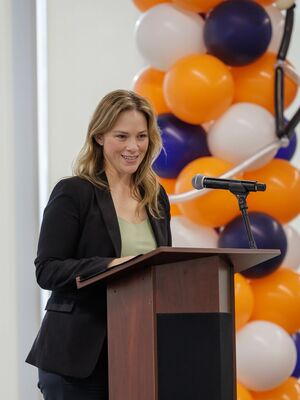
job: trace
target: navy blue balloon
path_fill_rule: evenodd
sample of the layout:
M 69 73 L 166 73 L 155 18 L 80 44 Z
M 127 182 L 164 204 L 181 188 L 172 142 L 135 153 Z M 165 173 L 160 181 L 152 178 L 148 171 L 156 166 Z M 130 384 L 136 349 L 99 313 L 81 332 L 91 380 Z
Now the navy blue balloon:
M 285 256 L 287 248 L 287 240 L 285 232 L 281 224 L 274 218 L 264 213 L 254 212 L 250 212 L 249 215 L 250 224 L 255 241 L 258 249 L 278 249 L 282 250 L 280 255 L 272 259 L 259 264 L 251 269 L 242 272 L 243 275 L 249 278 L 259 278 L 268 275 L 279 268 Z M 218 243 L 219 247 L 232 248 L 249 248 L 249 246 L 246 232 L 242 217 L 241 216 L 236 218 L 226 225 L 224 229 L 220 234 Z
M 255 61 L 266 51 L 270 42 L 272 34 L 272 27 L 270 17 L 262 6 L 254 1 L 250 0 L 228 0 L 216 6 L 207 17 L 204 28 L 204 39 L 208 52 L 221 60 L 228 65 L 237 66 L 243 66 Z
M 207 140 L 205 130 L 199 125 L 191 125 L 180 120 L 173 115 L 173 114 L 160 114 L 157 119 L 158 124 L 161 131 L 161 135 L 163 144 L 163 148 L 153 165 L 154 170 L 160 177 L 167 178 L 176 178 L 182 169 L 190 162 L 199 157 L 210 155 L 207 144 Z
M 278 158 L 288 160 L 288 161 L 291 160 L 291 159 L 295 153 L 297 145 L 297 138 L 295 133 L 290 140 L 290 141 L 289 145 L 285 148 L 284 147 L 280 148 L 275 156 L 275 158 Z
M 294 334 L 293 333 L 292 338 L 293 340 L 297 350 L 297 361 L 293 372 L 292 375 L 293 376 L 298 379 L 300 378 L 300 332 L 298 332 Z

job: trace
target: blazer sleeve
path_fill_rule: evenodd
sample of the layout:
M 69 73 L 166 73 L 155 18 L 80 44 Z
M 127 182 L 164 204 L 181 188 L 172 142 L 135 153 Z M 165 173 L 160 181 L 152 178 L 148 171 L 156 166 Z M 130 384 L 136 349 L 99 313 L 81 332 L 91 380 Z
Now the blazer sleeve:
M 60 181 L 54 188 L 44 213 L 39 239 L 37 257 L 35 261 L 37 282 L 43 288 L 49 290 L 55 290 L 63 288 L 74 288 L 76 284 L 75 278 L 79 275 L 90 276 L 104 271 L 113 257 L 101 257 L 97 256 L 93 257 L 76 259 L 76 254 L 78 243 L 80 237 L 81 223 L 83 216 L 83 210 L 84 196 L 87 197 L 92 190 L 92 187 L 87 181 L 84 186 L 77 185 L 75 179 L 71 178 Z

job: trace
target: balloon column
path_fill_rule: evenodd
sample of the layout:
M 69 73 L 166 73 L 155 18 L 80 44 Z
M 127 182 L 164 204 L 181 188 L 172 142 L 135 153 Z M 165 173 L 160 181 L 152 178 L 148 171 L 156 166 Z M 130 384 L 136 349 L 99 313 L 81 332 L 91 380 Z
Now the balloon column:
M 156 112 L 164 148 L 152 165 L 171 198 L 173 245 L 187 247 L 248 247 L 248 242 L 236 199 L 231 193 L 221 190 L 190 197 L 192 177 L 197 173 L 209 176 L 219 176 L 229 171 L 237 171 L 232 177 L 261 181 L 267 184 L 266 192 L 251 194 L 248 199 L 250 225 L 258 248 L 279 248 L 282 255 L 235 276 L 235 299 L 236 305 L 238 400 L 273 399 L 300 400 L 300 385 L 297 381 L 300 375 L 300 277 L 296 270 L 300 263 L 299 243 L 300 235 L 289 223 L 300 213 L 300 172 L 292 163 L 297 144 L 295 128 L 300 119 L 300 110 L 288 121 L 284 115 L 285 109 L 294 101 L 298 88 L 296 82 L 285 73 L 285 68 L 293 66 L 286 58 L 293 26 L 294 4 L 293 0 L 243 0 L 132 0 L 141 12 L 135 31 L 137 47 L 148 65 L 133 78 L 133 89 L 150 100 Z M 273 143 L 277 145 L 266 151 L 261 151 Z

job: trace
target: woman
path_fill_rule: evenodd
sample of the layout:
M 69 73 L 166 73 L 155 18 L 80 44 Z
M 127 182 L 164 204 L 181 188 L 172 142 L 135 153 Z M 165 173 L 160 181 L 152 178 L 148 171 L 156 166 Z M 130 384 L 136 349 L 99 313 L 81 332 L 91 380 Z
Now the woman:
M 110 93 L 103 98 L 96 109 L 89 126 L 86 141 L 76 161 L 73 177 L 62 180 L 55 186 L 45 210 L 39 240 L 37 257 L 35 261 L 37 281 L 41 287 L 53 291 L 46 306 L 47 311 L 40 330 L 26 361 L 39 368 L 39 385 L 45 400 L 71 399 L 75 400 L 108 399 L 106 324 L 106 288 L 104 284 L 76 291 L 75 277 L 93 275 L 125 261 L 138 254 L 145 253 L 159 246 L 171 246 L 170 221 L 170 209 L 167 195 L 158 182 L 151 165 L 161 148 L 161 139 L 152 108 L 144 98 L 130 91 L 118 90 Z

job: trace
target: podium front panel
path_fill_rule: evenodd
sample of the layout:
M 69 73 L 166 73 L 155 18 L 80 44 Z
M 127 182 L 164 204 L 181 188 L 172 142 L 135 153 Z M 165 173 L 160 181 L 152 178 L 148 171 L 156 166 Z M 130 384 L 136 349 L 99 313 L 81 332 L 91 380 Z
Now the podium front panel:
M 221 311 L 232 312 L 232 304 L 230 300 L 233 291 L 231 274 L 228 265 L 221 259 L 217 256 L 204 258 L 163 265 L 155 270 L 156 288 L 156 313 L 174 313 L 211 312 L 219 312 Z

